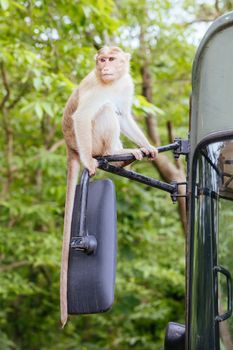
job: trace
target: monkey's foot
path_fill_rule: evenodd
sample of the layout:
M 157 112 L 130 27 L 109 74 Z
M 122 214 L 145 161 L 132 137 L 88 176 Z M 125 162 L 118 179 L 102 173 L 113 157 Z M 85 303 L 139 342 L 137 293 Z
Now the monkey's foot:
M 98 166 L 98 161 L 96 159 L 92 158 L 93 159 L 90 159 L 88 163 L 84 164 L 85 167 L 89 170 L 89 174 L 90 176 L 94 176 L 96 174 L 96 170 Z

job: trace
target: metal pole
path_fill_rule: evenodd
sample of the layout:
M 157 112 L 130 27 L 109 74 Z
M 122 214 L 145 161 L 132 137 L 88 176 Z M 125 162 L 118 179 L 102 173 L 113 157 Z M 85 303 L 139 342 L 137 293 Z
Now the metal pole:
M 100 162 L 99 167 L 101 169 L 108 172 L 113 173 L 120 176 L 125 177 L 132 180 L 157 188 L 163 190 L 172 194 L 176 191 L 177 187 L 176 185 L 168 184 L 158 180 L 139 174 L 133 171 L 124 169 L 125 168 L 116 167 L 107 163 L 107 161 L 105 162 Z
M 134 155 L 130 153 L 125 153 L 127 154 L 111 155 L 106 156 L 102 156 L 94 157 L 99 161 L 105 160 L 108 162 L 128 161 L 134 160 L 136 160 L 135 159 Z M 174 143 L 163 146 L 158 147 L 157 149 L 159 153 L 171 150 L 175 150 L 180 147 L 180 143 L 178 142 L 174 142 Z M 146 157 L 151 158 L 144 154 L 143 157 L 146 158 Z
M 79 199 L 79 203 L 78 208 L 79 206 L 80 210 L 78 218 L 78 236 L 85 236 L 87 231 L 86 228 L 86 221 L 87 201 L 88 196 L 89 178 L 89 171 L 86 169 L 84 169 L 81 177 L 80 184 Z

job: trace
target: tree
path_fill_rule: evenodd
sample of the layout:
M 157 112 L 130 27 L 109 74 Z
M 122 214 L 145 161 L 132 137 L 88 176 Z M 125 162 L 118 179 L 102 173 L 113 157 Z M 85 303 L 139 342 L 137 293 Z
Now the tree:
M 0 202 L 1 217 L 0 254 L 1 287 L 0 292 L 1 307 L 0 316 L 0 343 L 3 350 L 14 349 L 82 349 L 160 349 L 166 324 L 169 320 L 184 321 L 184 239 L 177 211 L 166 194 L 128 181 L 114 177 L 117 192 L 118 212 L 118 252 L 116 300 L 112 311 L 103 315 L 78 316 L 62 332 L 59 327 L 59 309 L 58 290 L 65 189 L 65 149 L 61 131 L 61 116 L 65 103 L 75 84 L 79 82 L 94 65 L 93 57 L 96 49 L 108 41 L 113 41 L 132 53 L 132 72 L 136 87 L 134 113 L 144 129 L 154 138 L 154 122 L 162 144 L 168 143 L 166 123 L 171 120 L 178 136 L 187 137 L 188 110 L 191 64 L 195 49 L 186 39 L 184 24 L 172 18 L 173 4 L 169 1 L 144 1 L 139 3 L 132 0 L 123 1 L 71 1 L 59 0 L 52 2 L 39 0 L 17 1 L 0 0 L 1 8 L 0 17 L 1 43 L 0 62 L 0 106 L 1 180 L 2 186 Z M 145 162 L 134 164 L 135 169 L 155 177 L 159 176 L 158 165 L 154 169 Z M 173 164 L 169 157 L 169 164 Z

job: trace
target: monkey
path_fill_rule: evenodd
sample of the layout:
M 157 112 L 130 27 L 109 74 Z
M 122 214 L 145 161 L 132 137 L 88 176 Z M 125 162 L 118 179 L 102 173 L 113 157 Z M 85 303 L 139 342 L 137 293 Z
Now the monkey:
M 132 117 L 131 112 L 134 90 L 133 82 L 129 72 L 130 66 L 130 55 L 118 47 L 109 47 L 105 46 L 97 52 L 95 59 L 96 62 L 95 67 L 81 82 L 71 95 L 65 107 L 62 122 L 62 128 L 67 150 L 67 187 L 65 208 L 64 227 L 60 284 L 60 300 L 61 320 L 62 328 L 66 324 L 68 315 L 67 308 L 67 277 L 70 237 L 72 216 L 76 185 L 81 163 L 87 169 L 92 177 L 95 173 L 99 162 L 93 157 L 115 154 L 132 153 L 136 159 L 141 160 L 144 153 L 154 159 L 155 159 L 158 153 L 157 149 L 151 145 Z M 124 149 L 121 142 L 120 137 L 121 132 L 141 148 L 137 149 Z

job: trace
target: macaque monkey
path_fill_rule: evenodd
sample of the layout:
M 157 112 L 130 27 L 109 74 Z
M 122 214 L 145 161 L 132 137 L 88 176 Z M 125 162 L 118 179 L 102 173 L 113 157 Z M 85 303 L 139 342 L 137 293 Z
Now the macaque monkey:
M 73 92 L 68 101 L 65 108 L 62 122 L 63 132 L 67 147 L 67 189 L 65 210 L 63 243 L 60 288 L 61 323 L 64 326 L 67 320 L 67 275 L 70 237 L 73 205 L 78 174 L 81 164 L 89 170 L 90 175 L 94 175 L 98 166 L 98 162 L 94 157 L 114 154 L 131 153 L 139 160 L 143 157 L 142 152 L 154 159 L 158 153 L 155 147 L 151 146 L 131 115 L 131 109 L 134 89 L 132 79 L 129 73 L 129 66 L 130 54 L 123 52 L 119 47 L 102 47 L 95 56 L 96 66 L 81 82 L 78 88 Z M 139 149 L 124 149 L 120 140 L 120 131 L 141 148 Z

